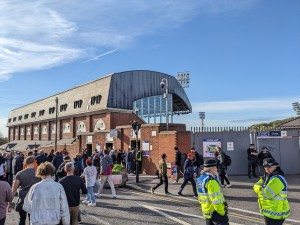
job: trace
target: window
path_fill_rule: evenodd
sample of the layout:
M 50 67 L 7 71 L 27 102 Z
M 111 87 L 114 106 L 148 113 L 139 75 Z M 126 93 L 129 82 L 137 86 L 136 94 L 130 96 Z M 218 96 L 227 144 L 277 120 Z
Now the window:
M 9 118 L 8 121 L 9 124 L 11 122 L 11 118 Z
M 24 135 L 24 128 L 21 128 L 21 135 Z
M 32 112 L 31 114 L 31 118 L 34 118 L 36 116 L 36 112 Z
M 98 104 L 102 101 L 101 100 L 102 96 L 100 95 L 95 96 L 91 97 L 91 105 Z
M 15 129 L 15 136 L 18 136 L 18 129 Z
M 43 116 L 45 112 L 45 110 L 40 110 L 39 112 L 39 116 Z
M 13 120 L 14 123 L 16 121 L 16 117 L 14 117 Z
M 37 135 L 38 133 L 38 127 L 36 125 L 34 128 L 34 134 Z
M 42 134 L 47 134 L 47 126 L 45 124 L 42 129 Z
M 86 127 L 84 122 L 80 122 L 78 126 L 77 127 L 77 132 L 86 132 Z
M 68 123 L 66 123 L 65 125 L 64 123 L 63 129 L 63 133 L 70 133 L 70 127 Z
M 20 116 L 19 115 L 18 120 L 22 120 L 22 116 Z
M 55 110 L 55 107 L 51 107 L 50 109 L 49 107 L 49 114 L 54 114 Z
M 30 135 L 30 127 L 27 127 L 27 135 Z
M 83 101 L 84 100 L 77 100 L 79 101 L 74 101 L 74 109 L 79 108 L 81 108 Z
M 100 119 L 96 122 L 94 130 L 95 131 L 105 130 L 105 124 L 103 120 L 101 119 Z
M 24 119 L 28 119 L 29 114 L 25 114 L 24 117 Z
M 56 133 L 56 125 L 54 124 L 52 124 L 51 129 L 51 133 L 54 134 Z
M 62 104 L 64 105 L 60 105 L 60 112 L 66 111 L 68 104 Z

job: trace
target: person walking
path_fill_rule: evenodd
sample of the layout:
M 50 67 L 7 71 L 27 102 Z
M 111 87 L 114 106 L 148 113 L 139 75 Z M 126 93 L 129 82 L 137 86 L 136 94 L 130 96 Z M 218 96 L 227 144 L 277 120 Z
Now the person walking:
M 193 153 L 189 153 L 187 158 L 184 164 L 184 181 L 180 188 L 177 194 L 182 196 L 182 192 L 184 188 L 189 181 L 191 182 L 194 194 L 194 197 L 196 197 L 198 196 L 196 188 L 196 184 L 194 178 L 194 172 L 193 163 L 194 155 Z
M 132 171 L 132 166 L 133 160 L 134 156 L 133 158 L 133 153 L 132 153 L 130 148 L 128 148 L 128 151 L 127 151 L 125 159 L 126 165 L 127 170 L 129 175 L 131 175 Z
M 13 171 L 13 175 L 15 175 L 20 171 L 23 169 L 23 161 L 20 155 L 20 151 L 19 153 L 18 151 L 13 159 L 12 165 Z
M 24 225 L 26 224 L 27 212 L 22 209 L 25 198 L 31 186 L 39 182 L 40 180 L 41 179 L 35 176 L 36 170 L 34 167 L 34 162 L 35 158 L 32 156 L 30 156 L 25 159 L 26 169 L 23 170 L 18 172 L 15 179 L 12 187 L 13 195 L 14 197 L 16 194 L 18 190 L 18 198 L 17 202 L 15 206 L 15 210 L 19 213 L 19 225 Z M 30 220 L 30 215 L 28 214 L 29 222 Z M 10 202 L 10 206 L 11 208 L 11 204 Z
M 261 214 L 263 214 L 265 221 L 265 225 L 282 225 L 285 219 L 290 216 L 290 208 L 287 196 L 288 189 L 288 185 L 284 177 L 284 174 L 279 165 L 273 158 L 266 158 L 263 162 L 263 166 L 265 170 L 264 176 L 255 184 L 253 188 L 255 193 L 257 193 L 258 197 L 258 203 L 260 210 Z
M 49 161 L 49 159 L 45 154 L 43 150 L 40 150 L 39 153 L 39 155 L 35 158 L 37 162 L 38 166 L 39 165 L 44 162 Z
M 250 144 L 249 148 L 247 149 L 248 159 L 248 176 L 250 180 L 252 178 L 251 174 L 252 175 L 254 176 L 252 177 L 257 177 L 256 171 L 257 163 L 257 158 L 258 154 L 256 149 L 255 148 L 254 144 Z
M 1 181 L 5 181 L 6 177 L 6 161 L 4 157 L 3 157 L 1 153 L 0 154 L 0 179 Z
M 53 165 L 49 162 L 44 162 L 38 166 L 36 172 L 36 176 L 41 178 L 42 180 L 31 187 L 24 201 L 23 210 L 30 214 L 31 225 L 42 225 L 40 224 L 54 225 L 59 224 L 61 220 L 63 225 L 70 225 L 70 217 L 68 204 L 65 192 L 63 186 L 52 179 L 51 174 L 54 174 L 55 169 Z
M 201 206 L 202 212 L 206 220 L 206 225 L 229 225 L 229 220 L 227 214 L 227 204 L 221 189 L 220 184 L 217 177 L 218 173 L 218 163 L 216 159 L 209 159 L 204 161 L 204 168 L 201 172 L 201 176 L 197 180 L 198 200 Z
M 12 185 L 13 179 L 13 175 L 12 160 L 11 153 L 7 153 L 5 158 L 6 162 L 6 180 L 10 185 L 11 187 Z
M 65 170 L 67 175 L 58 182 L 63 186 L 63 187 L 65 191 L 68 203 L 70 215 L 70 225 L 77 225 L 78 223 L 79 214 L 80 194 L 80 189 L 82 193 L 82 194 L 86 194 L 87 192 L 84 182 L 79 176 L 75 176 L 74 173 L 74 164 L 71 162 L 69 162 L 65 164 Z
M 221 147 L 217 146 L 216 148 L 215 157 L 217 159 L 219 167 L 218 165 L 218 167 L 220 179 L 221 185 L 222 187 L 226 187 L 227 188 L 231 186 L 230 182 L 228 178 L 226 170 L 227 170 L 227 168 L 225 164 L 225 156 L 222 152 Z M 224 185 L 224 181 L 226 181 L 227 185 Z
M 57 151 L 55 154 L 54 159 L 53 157 L 52 163 L 55 168 L 55 181 L 57 182 L 59 178 L 57 175 L 57 172 L 60 166 L 63 162 L 63 155 L 61 154 Z
M 84 166 L 83 158 L 82 158 L 80 153 L 78 153 L 74 159 L 73 161 L 74 163 L 74 167 L 75 165 L 78 170 L 76 175 L 81 176 L 82 172 L 83 172 Z
M 95 166 L 92 165 L 92 163 L 91 159 L 87 159 L 86 162 L 87 167 L 84 170 L 81 176 L 81 178 L 85 178 L 86 185 L 87 189 L 87 194 L 85 200 L 82 201 L 82 203 L 89 205 L 87 206 L 95 207 L 96 205 L 96 200 L 94 194 L 93 188 L 95 184 L 97 175 L 97 171 Z
M 191 149 L 191 153 L 195 154 L 194 155 L 194 160 L 193 162 L 194 170 L 196 174 L 196 177 L 197 179 L 200 175 L 200 168 L 202 164 L 203 166 L 203 156 L 198 153 L 193 146 Z
M 159 162 L 159 166 L 158 166 L 160 182 L 156 185 L 153 187 L 151 187 L 151 194 L 154 194 L 154 191 L 160 186 L 164 183 L 165 183 L 165 193 L 166 195 L 170 194 L 168 190 L 168 184 L 167 167 L 166 160 L 167 156 L 164 152 L 161 156 L 161 160 Z
M 13 196 L 11 188 L 9 184 L 5 181 L 0 180 L 0 216 L 0 225 L 4 225 L 5 223 L 6 218 L 6 214 L 7 210 L 9 212 L 11 211 L 9 207 L 8 208 L 8 203 L 12 201 L 13 200 Z
M 183 173 L 182 168 L 182 154 L 178 147 L 176 147 L 178 146 L 174 147 L 175 152 L 176 152 L 175 157 L 176 173 L 177 173 L 176 180 L 172 183 L 178 183 L 179 180 Z
M 104 185 L 106 182 L 106 180 L 109 184 L 112 192 L 112 198 L 115 199 L 116 197 L 116 193 L 114 185 L 112 181 L 112 173 L 113 163 L 112 159 L 109 155 L 109 151 L 108 150 L 104 150 L 104 156 L 102 159 L 100 164 L 101 166 L 99 178 L 100 182 L 100 186 L 97 194 L 95 194 L 96 196 L 101 197 Z

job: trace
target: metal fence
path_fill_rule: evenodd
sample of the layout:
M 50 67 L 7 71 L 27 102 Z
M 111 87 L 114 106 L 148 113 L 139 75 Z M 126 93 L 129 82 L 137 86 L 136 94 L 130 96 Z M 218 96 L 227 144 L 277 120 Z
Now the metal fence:
M 232 161 L 232 165 L 228 167 L 228 175 L 247 175 L 248 162 L 247 155 L 247 150 L 250 144 L 255 144 L 256 149 L 261 150 L 261 146 L 266 146 L 276 161 L 279 163 L 285 174 L 300 174 L 300 145 L 299 130 L 291 130 L 281 131 L 277 129 L 275 130 L 270 127 L 267 129 L 252 130 L 248 127 L 206 127 L 202 128 L 198 127 L 190 128 L 192 133 L 191 144 L 201 154 L 203 154 L 203 147 L 205 143 L 205 140 L 220 140 L 222 149 L 222 151 L 231 156 Z

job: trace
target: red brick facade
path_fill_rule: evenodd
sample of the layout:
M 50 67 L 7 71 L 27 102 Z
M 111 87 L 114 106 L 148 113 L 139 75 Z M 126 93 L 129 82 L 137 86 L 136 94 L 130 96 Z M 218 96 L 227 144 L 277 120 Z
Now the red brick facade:
M 72 118 L 64 118 L 58 120 L 58 143 L 57 150 L 61 151 L 66 147 L 72 158 L 82 149 L 89 148 L 93 151 L 99 143 L 101 150 L 111 145 L 115 149 L 119 149 L 126 150 L 130 147 L 135 147 L 136 139 L 131 126 L 131 121 L 135 120 L 142 124 L 139 135 L 140 149 L 142 146 L 142 142 L 145 141 L 149 143 L 149 156 L 142 156 L 142 172 L 146 174 L 154 174 L 162 153 L 167 153 L 167 163 L 175 162 L 175 154 L 174 147 L 177 146 L 185 153 L 189 152 L 191 136 L 190 132 L 186 130 L 185 125 L 174 124 L 170 124 L 169 131 L 165 131 L 167 127 L 163 124 L 144 124 L 134 113 L 112 112 L 107 112 L 91 115 L 80 116 Z M 9 141 L 18 140 L 52 141 L 52 145 L 42 148 L 47 152 L 54 148 L 55 136 L 55 121 L 45 121 L 13 127 L 9 127 Z M 101 119 L 104 123 L 106 129 L 95 129 L 96 122 Z M 112 129 L 117 130 L 117 137 L 110 138 L 108 135 Z M 72 144 L 68 143 L 64 143 L 64 140 L 75 138 Z M 21 134 L 22 127 L 24 132 Z

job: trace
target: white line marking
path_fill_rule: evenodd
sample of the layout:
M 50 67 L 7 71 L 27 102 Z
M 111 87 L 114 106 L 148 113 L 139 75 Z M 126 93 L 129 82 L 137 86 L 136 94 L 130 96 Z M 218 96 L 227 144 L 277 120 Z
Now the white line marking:
M 100 219 L 99 218 L 92 215 L 89 215 L 86 211 L 85 214 L 82 210 L 81 213 L 82 213 L 88 217 L 89 217 L 98 222 L 100 223 L 98 224 L 109 225 L 111 224 L 107 222 Z
M 142 206 L 149 209 L 154 211 L 162 215 L 165 214 L 164 216 L 166 215 L 171 216 L 160 211 L 158 210 L 167 211 L 165 212 L 170 212 L 183 215 L 191 217 L 193 217 L 197 218 L 206 219 L 202 216 L 196 215 L 182 212 L 174 211 L 176 210 L 171 210 L 163 208 L 156 207 L 144 205 L 139 204 Z M 230 222 L 231 225 L 243 225 L 241 224 Z
M 179 224 L 186 225 L 192 225 L 184 221 L 178 219 L 174 217 L 160 211 L 154 207 L 144 205 L 140 205 L 142 206 L 161 215 L 166 217 L 167 218 L 179 223 Z

